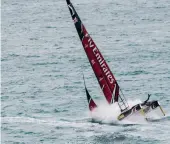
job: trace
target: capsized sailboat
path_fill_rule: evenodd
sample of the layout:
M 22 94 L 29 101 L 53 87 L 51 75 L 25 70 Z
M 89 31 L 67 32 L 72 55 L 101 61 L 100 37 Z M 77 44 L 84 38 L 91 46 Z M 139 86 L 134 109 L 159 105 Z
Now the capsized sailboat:
M 122 113 L 118 116 L 118 120 L 121 120 L 128 116 L 133 114 L 137 112 L 139 112 L 143 115 L 144 115 L 152 109 L 158 108 L 159 106 L 161 110 L 163 114 L 165 114 L 164 113 L 161 107 L 157 101 L 154 101 L 150 102 L 146 101 L 145 103 L 138 104 L 132 107 L 129 107 L 129 105 L 122 92 L 116 80 L 107 63 L 102 55 L 100 51 L 87 31 L 76 11 L 72 4 L 70 0 L 66 0 L 70 13 L 81 42 L 82 42 L 83 47 L 89 61 L 102 91 L 109 105 L 110 104 L 117 102 L 118 105 Z M 97 105 L 92 98 L 89 93 L 85 85 L 85 89 L 89 106 L 90 111 L 93 111 L 97 106 Z

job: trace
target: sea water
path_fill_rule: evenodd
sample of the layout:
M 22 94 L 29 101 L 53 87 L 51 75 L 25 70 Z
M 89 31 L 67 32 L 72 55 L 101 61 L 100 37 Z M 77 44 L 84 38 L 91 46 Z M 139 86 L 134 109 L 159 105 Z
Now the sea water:
M 116 0 L 88 0 L 84 1 L 76 0 L 71 0 L 80 17 L 108 63 L 128 101 L 133 104 L 140 101 L 144 101 L 147 97 L 148 93 L 151 94 L 151 100 L 158 100 L 166 113 L 166 117 L 146 122 L 136 117 L 122 123 L 118 122 L 116 118 L 120 111 L 116 105 L 106 106 L 106 101 L 101 91 L 93 73 L 78 37 L 68 9 L 64 0 L 31 0 L 27 1 L 11 0 L 2 1 L 2 43 L 1 48 L 2 52 L 1 65 L 2 78 L 1 97 L 1 143 L 8 144 L 19 143 L 26 144 L 31 143 L 42 144 L 114 144 L 166 144 L 170 143 L 169 133 L 170 129 L 170 98 L 170 24 L 170 0 L 126 0 L 122 1 Z M 95 114 L 89 113 L 83 81 L 82 73 L 84 73 L 88 90 L 90 94 L 100 107 Z

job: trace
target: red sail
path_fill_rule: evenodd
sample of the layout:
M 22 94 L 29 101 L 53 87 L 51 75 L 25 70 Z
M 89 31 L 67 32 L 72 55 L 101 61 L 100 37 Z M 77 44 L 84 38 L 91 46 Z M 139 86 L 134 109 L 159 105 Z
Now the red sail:
M 94 72 L 101 88 L 109 104 L 113 102 L 113 98 L 116 103 L 118 101 L 119 93 L 119 87 L 111 71 L 99 50 L 94 42 L 88 33 L 80 19 L 72 4 L 71 5 L 70 0 L 66 0 L 73 20 L 77 31 L 83 46 L 88 58 Z
M 96 76 L 102 90 L 109 104 L 112 103 L 112 99 L 113 91 L 115 87 L 116 82 L 114 77 L 107 64 L 100 52 L 96 45 L 92 39 L 87 32 L 85 28 L 82 23 L 82 32 L 84 36 L 82 39 L 82 43 L 88 58 L 94 72 Z M 118 100 L 118 96 L 115 100 L 116 101 Z

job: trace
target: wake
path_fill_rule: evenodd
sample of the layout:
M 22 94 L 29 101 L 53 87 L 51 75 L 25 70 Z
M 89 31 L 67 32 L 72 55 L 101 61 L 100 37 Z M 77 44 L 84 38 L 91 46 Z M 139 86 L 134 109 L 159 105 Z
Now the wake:
M 5 124 L 17 124 L 21 125 L 24 124 L 22 125 L 28 124 L 33 125 L 35 124 L 37 126 L 43 125 L 44 126 L 50 126 L 55 127 L 53 126 L 60 128 L 80 128 L 84 127 L 83 128 L 87 127 L 87 128 L 92 126 L 93 125 L 99 125 L 97 124 L 92 124 L 87 118 L 82 120 L 83 119 L 79 120 L 71 120 L 67 119 L 63 120 L 64 119 L 60 120 L 50 118 L 42 119 L 27 117 L 1 117 L 1 121 L 2 125 Z

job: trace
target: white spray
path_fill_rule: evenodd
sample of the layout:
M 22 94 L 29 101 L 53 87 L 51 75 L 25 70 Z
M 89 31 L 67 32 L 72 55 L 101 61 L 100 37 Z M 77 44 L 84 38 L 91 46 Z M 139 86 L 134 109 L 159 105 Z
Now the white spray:
M 99 102 L 98 105 L 99 106 L 90 113 L 90 114 L 92 118 L 96 121 L 99 121 L 103 123 L 117 123 L 130 124 L 128 123 L 134 124 L 134 123 L 136 124 L 147 123 L 145 119 L 142 115 L 136 115 L 128 116 L 125 120 L 119 121 L 117 119 L 118 116 L 121 112 L 117 103 L 112 103 L 114 104 L 109 105 L 106 103 Z M 141 103 L 141 100 L 137 100 L 133 101 L 128 101 L 129 107 L 131 107 L 135 105 L 136 104 Z

